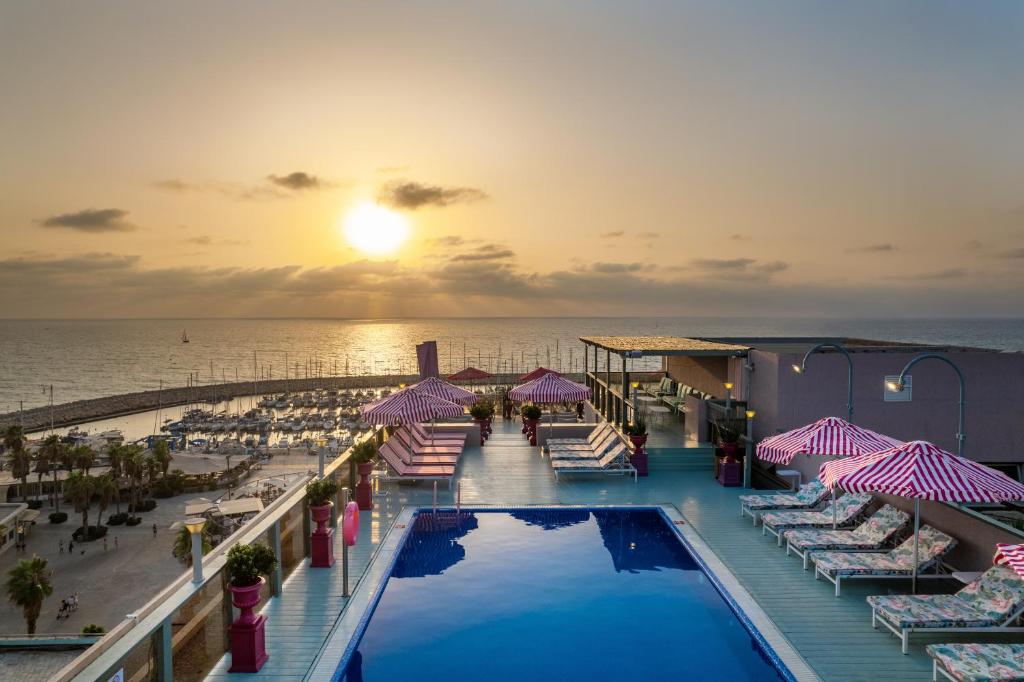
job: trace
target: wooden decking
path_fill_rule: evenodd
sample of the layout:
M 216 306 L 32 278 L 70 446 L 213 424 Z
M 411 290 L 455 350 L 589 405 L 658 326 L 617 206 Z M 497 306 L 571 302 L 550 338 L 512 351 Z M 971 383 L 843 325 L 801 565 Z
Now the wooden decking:
M 737 496 L 749 490 L 720 488 L 707 470 L 691 469 L 652 470 L 651 476 L 636 483 L 626 476 L 566 477 L 556 484 L 547 459 L 525 443 L 516 425 L 499 422 L 485 448 L 469 447 L 457 470 L 462 504 L 674 504 L 823 680 L 931 680 L 931 667 L 922 645 L 931 641 L 956 641 L 956 636 L 914 637 L 910 655 L 902 655 L 896 638 L 870 627 L 870 614 L 864 596 L 909 590 L 903 581 L 852 581 L 843 587 L 843 597 L 835 598 L 831 584 L 813 581 L 813 572 L 802 572 L 798 558 L 788 556 L 738 513 Z M 279 680 L 302 680 L 346 602 L 341 596 L 341 565 L 329 570 L 299 567 L 285 583 L 283 596 L 268 605 L 267 645 L 271 658 L 257 677 Z M 353 576 L 360 574 L 373 550 L 403 505 L 430 506 L 432 493 L 430 485 L 387 485 L 372 514 L 362 514 L 362 536 L 352 558 Z M 227 654 L 207 679 L 236 679 L 226 673 L 229 662 Z M 439 503 L 453 504 L 458 487 L 450 491 L 439 485 Z M 669 439 L 658 442 L 663 447 L 670 444 Z

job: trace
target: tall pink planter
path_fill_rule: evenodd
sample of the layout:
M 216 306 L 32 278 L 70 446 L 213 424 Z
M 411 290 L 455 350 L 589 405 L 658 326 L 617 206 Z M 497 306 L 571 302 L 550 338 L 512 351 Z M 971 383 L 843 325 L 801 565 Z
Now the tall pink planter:
M 233 603 L 241 612 L 239 617 L 230 627 L 230 634 L 232 661 L 228 672 L 258 672 L 269 658 L 265 646 L 265 630 L 266 616 L 255 614 L 253 609 L 259 604 L 261 588 L 265 581 L 262 577 L 259 582 L 253 585 L 243 587 L 229 586 Z
M 329 502 L 326 506 L 310 507 L 311 516 L 318 527 L 311 534 L 311 567 L 328 568 L 334 565 L 335 561 L 333 550 L 333 539 L 334 531 L 327 526 L 331 513 L 332 506 Z

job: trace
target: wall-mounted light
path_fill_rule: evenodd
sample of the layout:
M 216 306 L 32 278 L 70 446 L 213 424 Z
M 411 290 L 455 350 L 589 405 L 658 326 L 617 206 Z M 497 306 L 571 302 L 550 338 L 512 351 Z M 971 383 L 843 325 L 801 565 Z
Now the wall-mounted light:
M 746 418 L 752 420 L 756 416 L 756 412 L 753 410 L 747 410 L 745 413 Z
M 800 365 L 795 363 L 793 365 L 792 363 L 792 368 L 793 372 L 797 374 L 801 374 L 803 371 Z
M 732 382 L 725 382 L 724 384 L 724 388 L 731 391 L 734 385 Z

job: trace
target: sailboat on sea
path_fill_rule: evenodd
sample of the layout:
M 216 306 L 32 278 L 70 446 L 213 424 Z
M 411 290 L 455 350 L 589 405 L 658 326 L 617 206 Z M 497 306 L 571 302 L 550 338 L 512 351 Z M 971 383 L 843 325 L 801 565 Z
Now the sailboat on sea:
M 181 338 L 182 343 L 189 343 L 190 341 L 186 330 L 183 330 Z

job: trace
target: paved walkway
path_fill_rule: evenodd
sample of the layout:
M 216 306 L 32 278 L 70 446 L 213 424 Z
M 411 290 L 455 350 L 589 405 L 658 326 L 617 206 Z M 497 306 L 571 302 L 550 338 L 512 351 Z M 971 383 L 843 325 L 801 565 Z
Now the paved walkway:
M 708 470 L 652 470 L 650 477 L 634 483 L 632 478 L 617 476 L 565 478 L 556 484 L 547 459 L 526 445 L 515 426 L 498 422 L 486 447 L 467 449 L 458 470 L 462 504 L 668 504 L 676 506 L 814 669 L 826 681 L 931 680 L 929 659 L 923 654 L 924 637 L 914 639 L 910 655 L 902 656 L 896 638 L 870 627 L 870 614 L 864 596 L 908 589 L 898 581 L 854 583 L 844 587 L 842 598 L 835 598 L 831 584 L 813 581 L 813 573 L 801 571 L 799 560 L 791 557 L 739 516 L 737 498 L 744 490 L 717 486 Z M 257 678 L 301 681 L 344 605 L 339 589 L 340 567 L 327 571 L 300 566 L 286 583 L 283 597 L 268 605 L 267 645 L 271 658 Z M 426 485 L 390 485 L 372 514 L 364 514 L 360 545 L 352 566 L 358 573 L 368 560 L 371 549 L 366 538 L 376 545 L 402 505 L 430 506 L 432 490 Z M 230 656 L 226 654 L 208 679 L 225 680 Z M 439 496 L 442 504 L 452 504 L 454 495 L 443 489 Z

